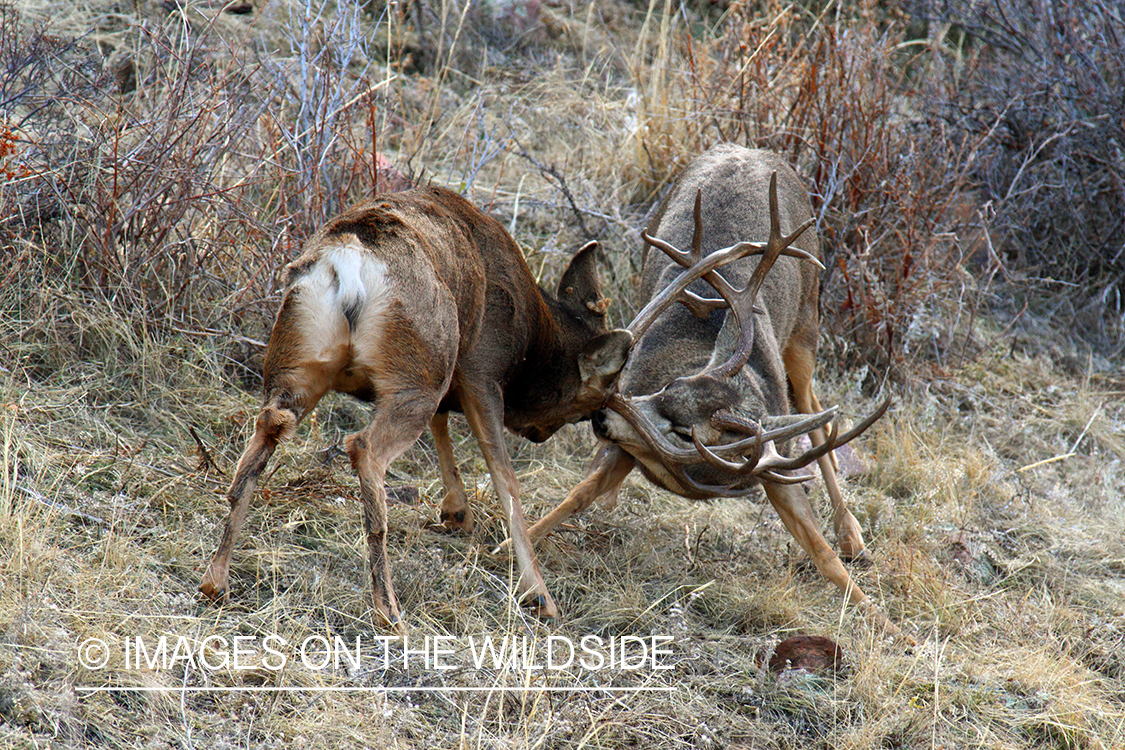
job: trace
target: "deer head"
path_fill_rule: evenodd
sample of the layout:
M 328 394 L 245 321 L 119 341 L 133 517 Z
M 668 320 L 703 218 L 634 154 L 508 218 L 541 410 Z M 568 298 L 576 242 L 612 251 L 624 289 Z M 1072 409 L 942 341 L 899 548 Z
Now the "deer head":
M 523 363 L 505 392 L 505 426 L 532 442 L 543 442 L 564 425 L 586 419 L 604 404 L 615 388 L 617 379 L 633 341 L 631 334 L 625 330 L 609 330 L 606 324 L 606 314 L 610 301 L 602 296 L 596 272 L 597 242 L 589 242 L 578 251 L 561 277 L 554 297 L 540 290 L 550 314 L 548 319 L 558 331 L 555 337 L 542 337 L 544 343 L 535 359 Z
M 829 440 L 795 457 L 784 457 L 777 448 L 793 438 L 823 428 L 833 420 L 835 408 L 808 415 L 790 414 L 783 360 L 775 332 L 767 327 L 764 334 L 756 336 L 755 316 L 770 324 L 768 307 L 759 304 L 762 287 L 780 257 L 785 256 L 822 270 L 823 266 L 813 254 L 791 245 L 814 223 L 811 217 L 783 237 L 778 205 L 777 172 L 771 174 L 769 189 L 769 239 L 765 243 L 742 241 L 704 256 L 703 251 L 702 190 L 696 192 L 691 250 L 685 251 L 644 231 L 643 240 L 672 259 L 683 271 L 648 302 L 626 329 L 639 343 L 655 321 L 676 303 L 682 303 L 697 319 L 705 320 L 718 311 L 728 311 L 706 360 L 697 370 L 681 362 L 681 371 L 655 392 L 634 396 L 616 392 L 607 401 L 606 410 L 593 419 L 596 433 L 625 447 L 652 481 L 689 498 L 743 495 L 749 486 L 763 480 L 783 484 L 799 483 L 813 478 L 805 473 L 791 474 L 861 434 L 884 413 L 887 403 L 842 436 L 833 428 Z M 729 283 L 719 270 L 749 256 L 761 256 L 741 287 Z M 720 296 L 706 298 L 688 288 L 701 278 Z M 651 348 L 670 343 L 657 337 Z M 625 368 L 628 373 L 635 360 L 631 357 Z M 675 342 L 665 348 L 672 355 Z

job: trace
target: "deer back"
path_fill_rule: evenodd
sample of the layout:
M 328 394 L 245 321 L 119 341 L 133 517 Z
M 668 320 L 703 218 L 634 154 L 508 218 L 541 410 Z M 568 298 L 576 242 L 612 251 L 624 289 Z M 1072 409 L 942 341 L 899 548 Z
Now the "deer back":
M 680 177 L 652 222 L 648 233 L 680 248 L 691 245 L 694 227 L 693 208 L 697 192 L 702 191 L 704 256 L 744 240 L 762 240 L 770 234 L 768 187 L 771 173 L 777 171 L 779 207 L 782 232 L 789 232 L 811 216 L 806 190 L 788 164 L 773 152 L 723 144 L 699 156 Z M 628 395 L 652 394 L 676 378 L 702 369 L 712 358 L 729 311 L 717 310 L 704 320 L 697 318 L 686 308 L 678 304 L 665 312 L 635 346 L 637 350 L 621 379 L 621 390 Z M 789 257 L 780 257 L 764 280 L 758 304 L 766 313 L 758 315 L 754 351 L 747 366 L 760 370 L 772 381 L 785 386 L 780 354 L 794 332 L 816 331 L 819 280 L 815 266 Z M 653 248 L 645 247 L 640 284 L 640 302 L 647 301 L 681 272 L 681 267 Z M 760 260 L 752 255 L 724 266 L 720 273 L 736 286 L 744 284 Z M 819 243 L 815 231 L 805 231 L 792 245 L 819 258 Z M 700 295 L 714 297 L 714 291 L 703 281 L 696 281 L 690 288 Z M 813 324 L 798 327 L 798 321 Z

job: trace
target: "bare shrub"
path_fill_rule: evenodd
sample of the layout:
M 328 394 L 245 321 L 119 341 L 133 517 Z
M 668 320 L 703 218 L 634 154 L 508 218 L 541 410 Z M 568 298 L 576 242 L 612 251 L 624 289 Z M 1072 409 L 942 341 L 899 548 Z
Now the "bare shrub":
M 298 239 L 303 240 L 313 229 L 360 198 L 372 193 L 378 183 L 377 166 L 378 105 L 385 100 L 381 92 L 389 82 L 387 77 L 380 77 L 374 64 L 374 51 L 366 40 L 371 24 L 360 3 L 336 7 L 324 0 L 286 5 L 278 19 L 283 49 L 262 59 L 262 73 L 271 83 L 272 100 L 262 116 L 263 139 L 270 165 L 265 172 L 271 194 L 261 196 L 269 211 L 275 212 L 282 223 L 298 227 Z M 386 14 L 375 19 L 376 31 Z
M 78 130 L 67 106 L 75 101 L 97 96 L 107 83 L 99 63 L 78 40 L 61 38 L 48 32 L 45 25 L 31 26 L 24 23 L 14 6 L 0 2 L 0 121 L 2 128 L 0 139 L 0 168 L 3 178 L 0 182 L 0 235 L 7 244 L 43 221 L 57 216 L 59 204 L 50 193 L 49 182 L 33 167 L 43 164 L 55 150 L 73 148 Z
M 1035 281 L 1064 282 L 1049 286 L 1066 314 L 1094 340 L 1120 347 L 1125 310 L 1125 101 L 1125 19 L 1120 4 L 1098 0 L 1076 3 L 1054 3 L 1043 0 L 1001 0 L 985 3 L 956 0 L 913 0 L 904 7 L 928 24 L 929 38 L 950 59 L 949 76 L 959 72 L 959 83 L 927 103 L 930 111 L 945 121 L 953 139 L 980 139 L 982 153 L 971 177 L 994 213 L 993 228 L 1007 240 L 1003 249 L 1012 267 Z
M 962 284 L 963 251 L 950 229 L 952 201 L 965 184 L 968 150 L 952 147 L 938 127 L 914 117 L 902 95 L 906 83 L 899 34 L 871 23 L 861 24 L 838 18 L 832 23 L 817 23 L 804 35 L 748 23 L 742 28 L 740 45 L 771 51 L 789 63 L 784 68 L 763 63 L 761 85 L 739 84 L 739 95 L 757 116 L 748 122 L 742 109 L 736 125 L 754 142 L 788 153 L 813 180 L 811 195 L 827 267 L 822 304 L 839 360 L 846 365 L 869 364 L 901 377 L 907 356 L 916 353 L 918 324 L 926 306 L 937 301 L 941 293 Z M 941 355 L 950 332 L 944 331 L 942 346 L 924 353 Z
M 52 247 L 45 272 L 68 292 L 96 295 L 140 329 L 200 335 L 263 331 L 274 306 L 274 278 L 307 235 L 341 207 L 373 191 L 378 180 L 374 91 L 357 10 L 323 19 L 324 6 L 296 5 L 288 24 L 289 54 L 258 60 L 252 44 L 240 51 L 211 32 L 210 26 L 174 14 L 158 23 L 139 21 L 131 33 L 135 81 L 123 90 L 81 40 L 65 40 L 26 28 L 12 8 L 0 8 L 0 113 L 16 127 L 4 130 L 0 167 L 16 176 L 0 190 L 3 229 Z

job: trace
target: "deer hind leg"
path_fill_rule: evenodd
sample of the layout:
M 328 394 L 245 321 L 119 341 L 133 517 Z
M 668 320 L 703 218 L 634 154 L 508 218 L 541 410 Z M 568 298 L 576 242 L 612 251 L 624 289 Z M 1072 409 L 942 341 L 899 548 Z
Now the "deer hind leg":
M 280 441 L 293 435 L 300 420 L 311 411 L 331 387 L 347 359 L 347 323 L 343 314 L 329 304 L 319 295 L 291 291 L 284 298 L 266 351 L 264 373 L 266 401 L 257 419 L 254 435 L 241 457 L 227 495 L 232 508 L 219 546 L 203 576 L 199 589 L 207 598 L 220 599 L 228 596 L 231 555 L 258 479 Z
M 866 554 L 861 527 L 845 504 L 837 479 L 836 470 L 837 466 L 834 451 L 817 459 L 833 511 L 833 526 L 843 558 L 847 560 L 863 559 Z M 821 411 L 821 406 L 812 388 L 815 349 L 790 344 L 783 356 L 798 412 L 812 414 Z M 825 428 L 818 428 L 809 435 L 814 446 L 823 444 L 828 438 Z
M 460 531 L 467 533 L 473 530 L 474 520 L 456 462 L 448 430 L 448 413 L 437 413 L 430 421 L 431 432 L 433 436 L 444 487 L 446 492 L 441 505 L 440 520 L 446 529 Z
M 385 475 L 390 464 L 417 441 L 433 418 L 443 395 L 448 391 L 458 352 L 458 326 L 454 302 L 446 297 L 426 298 L 426 291 L 437 288 L 435 283 L 417 283 L 413 294 L 397 291 L 392 294 L 400 302 L 379 316 L 362 317 L 353 331 L 351 372 L 365 374 L 356 378 L 362 390 L 375 392 L 372 422 L 346 440 L 347 451 L 359 478 L 375 617 L 400 632 L 404 631 L 387 556 L 387 517 Z M 415 321 L 425 320 L 428 326 L 422 330 Z
M 220 543 L 205 572 L 198 590 L 206 597 L 215 601 L 229 598 L 229 576 L 231 559 L 237 537 L 244 523 L 250 501 L 258 480 L 279 443 L 293 435 L 299 422 L 305 414 L 312 410 L 325 392 L 325 387 L 302 398 L 302 405 L 294 405 L 293 393 L 287 389 L 275 390 L 257 417 L 254 434 L 239 460 L 227 497 L 231 508 Z
M 388 466 L 412 445 L 422 433 L 437 407 L 440 395 L 423 389 L 412 388 L 390 393 L 380 390 L 376 415 L 367 427 L 347 439 L 347 451 L 359 478 L 368 556 L 368 568 L 372 586 L 374 610 L 378 619 L 401 633 L 404 629 L 392 583 L 387 553 L 387 515 L 385 477 Z

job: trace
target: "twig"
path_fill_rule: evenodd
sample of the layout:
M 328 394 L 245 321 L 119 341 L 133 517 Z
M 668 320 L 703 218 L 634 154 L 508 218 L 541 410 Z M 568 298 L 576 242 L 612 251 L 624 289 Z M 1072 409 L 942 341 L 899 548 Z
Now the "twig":
M 1065 454 L 1059 455 L 1023 466 L 1016 471 L 1018 472 L 1024 472 L 1041 466 L 1060 461 L 1073 457 L 1076 453 L 1070 452 Z
M 1073 456 L 1079 444 L 1086 435 L 1092 423 L 1101 411 L 1103 404 L 1099 404 L 1098 406 L 1091 415 L 1083 430 L 1071 446 L 1069 453 Z
M 198 435 L 192 425 L 188 425 L 188 429 L 191 436 L 195 441 L 201 453 L 201 460 L 197 470 L 202 470 L 215 471 L 225 476 L 225 474 L 212 459 L 206 446 L 202 440 Z
M 103 519 L 77 510 L 56 501 L 51 500 L 34 489 L 18 485 L 14 487 L 37 502 L 47 507 L 73 517 L 87 524 L 102 526 L 106 526 L 108 522 Z
M 556 169 L 553 164 L 549 167 L 542 164 L 529 153 L 519 140 L 514 137 L 512 139 L 520 149 L 520 155 L 538 169 L 544 177 L 556 181 L 560 190 L 568 201 L 584 236 L 588 239 L 596 239 L 586 225 L 583 213 L 579 208 L 564 178 Z

